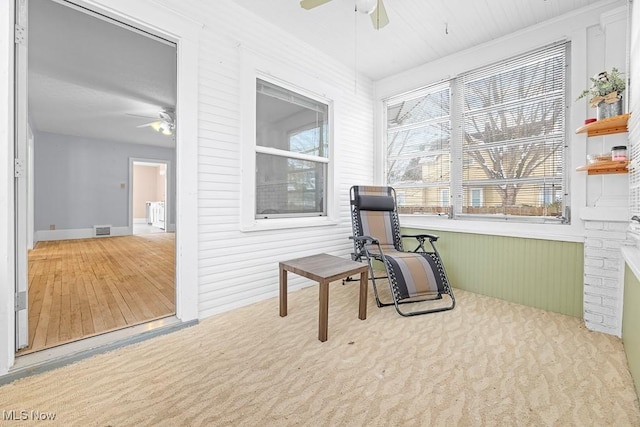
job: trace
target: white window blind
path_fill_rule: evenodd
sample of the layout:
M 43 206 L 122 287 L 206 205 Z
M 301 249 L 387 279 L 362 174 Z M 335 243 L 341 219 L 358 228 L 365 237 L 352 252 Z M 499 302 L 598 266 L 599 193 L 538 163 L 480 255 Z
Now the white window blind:
M 640 81 L 637 76 L 640 69 L 640 55 L 630 55 L 629 72 L 626 77 L 633 77 L 627 81 L 628 91 L 626 97 L 628 101 L 628 111 L 632 113 L 628 122 L 629 156 L 631 162 L 629 168 L 629 201 L 631 217 L 636 217 L 640 218 Z M 630 47 L 630 52 L 637 52 L 640 45 L 640 31 L 632 31 L 629 43 Z M 634 220 L 630 223 L 630 227 L 637 239 L 640 240 L 640 221 Z M 634 12 L 632 26 L 634 28 L 640 24 L 639 14 Z M 633 7 L 640 7 L 636 2 Z
M 387 183 L 395 188 L 399 198 L 398 208 L 400 213 L 437 213 L 448 214 L 450 203 L 448 199 L 451 177 L 451 165 L 450 161 L 451 153 L 450 89 L 448 83 L 428 87 L 409 95 L 387 101 L 386 116 L 387 134 L 386 173 Z
M 566 108 L 566 76 L 568 43 L 561 43 L 460 76 L 463 101 L 461 105 L 462 127 L 462 202 L 459 214 L 468 214 L 504 217 L 518 216 L 525 217 L 562 218 L 564 214 L 565 196 L 567 186 L 565 174 L 566 142 L 565 116 Z M 481 205 L 470 189 L 483 189 Z
M 640 241 L 640 221 L 636 219 L 640 217 L 640 128 L 640 120 L 633 113 L 630 117 L 628 124 L 630 150 L 629 151 L 629 157 L 631 161 L 629 168 L 629 196 L 630 214 L 632 218 L 637 218 L 630 223 L 630 228 Z M 640 108 L 640 102 L 634 99 L 636 105 Z M 640 88 L 640 85 L 637 86 L 630 89 Z M 631 109 L 633 109 L 634 104 L 632 100 Z
M 560 42 L 523 55 L 462 74 L 450 80 L 386 100 L 386 183 L 395 188 L 399 198 L 399 213 L 446 214 L 451 218 L 475 216 L 490 219 L 548 222 L 568 222 L 568 175 L 564 159 L 568 158 L 565 120 L 567 107 L 566 80 L 569 42 Z

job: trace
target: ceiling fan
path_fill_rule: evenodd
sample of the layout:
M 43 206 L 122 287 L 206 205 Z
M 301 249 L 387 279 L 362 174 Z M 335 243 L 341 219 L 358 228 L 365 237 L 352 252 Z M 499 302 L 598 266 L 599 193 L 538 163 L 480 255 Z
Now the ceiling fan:
M 355 0 L 355 11 L 371 15 L 372 23 L 375 29 L 379 29 L 385 26 L 390 22 L 382 0 Z M 330 0 L 301 0 L 300 3 L 301 7 L 307 10 L 317 7 L 329 2 Z
M 158 113 L 159 119 L 155 121 L 144 124 L 137 126 L 137 128 L 150 127 L 156 131 L 168 136 L 173 135 L 175 127 L 175 115 L 173 111 L 164 110 Z

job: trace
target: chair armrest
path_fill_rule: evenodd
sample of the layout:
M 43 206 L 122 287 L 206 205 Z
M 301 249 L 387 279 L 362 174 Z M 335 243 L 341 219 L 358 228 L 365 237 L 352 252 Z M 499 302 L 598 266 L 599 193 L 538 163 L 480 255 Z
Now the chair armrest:
M 355 236 L 349 236 L 349 239 L 351 239 L 367 243 L 368 242 L 372 243 L 373 244 L 377 244 L 379 243 L 378 239 L 376 239 L 370 236 L 366 236 L 362 235 L 364 236 L 353 237 Z
M 406 238 L 416 238 L 417 240 L 421 240 L 423 241 L 428 238 L 430 242 L 434 242 L 438 240 L 439 236 L 434 235 L 430 234 L 419 234 L 417 235 L 401 235 L 401 237 Z

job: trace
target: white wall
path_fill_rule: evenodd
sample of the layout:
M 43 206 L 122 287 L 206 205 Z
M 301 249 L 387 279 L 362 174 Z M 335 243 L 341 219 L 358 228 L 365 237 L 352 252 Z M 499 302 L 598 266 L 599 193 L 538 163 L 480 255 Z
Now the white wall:
M 48 231 L 51 225 L 55 225 L 55 230 L 69 230 L 91 228 L 95 225 L 109 224 L 115 227 L 128 227 L 129 211 L 129 157 L 138 158 L 166 160 L 175 165 L 175 150 L 171 149 L 137 144 L 129 144 L 41 132 L 37 132 L 35 141 L 35 232 Z M 175 196 L 171 196 L 172 206 L 170 210 L 170 223 L 175 222 Z M 168 187 L 171 194 L 175 194 L 175 174 Z
M 595 110 L 588 108 L 585 100 L 574 102 L 578 94 L 590 85 L 588 78 L 597 72 L 614 66 L 625 72 L 625 40 L 626 24 L 624 20 L 626 10 L 625 1 L 605 1 L 580 11 L 548 21 L 466 51 L 461 52 L 384 79 L 375 83 L 376 99 L 380 101 L 376 106 L 376 117 L 383 117 L 382 100 L 389 97 L 413 90 L 476 68 L 532 50 L 560 40 L 571 40 L 569 79 L 570 96 L 568 101 L 567 130 L 570 158 L 566 167 L 570 172 L 571 214 L 572 220 L 570 225 L 466 221 L 462 220 L 451 221 L 444 218 L 403 218 L 403 225 L 434 229 L 580 242 L 584 241 L 584 226 L 581 215 L 586 208 L 600 203 L 607 206 L 626 201 L 628 186 L 625 175 L 612 175 L 588 178 L 585 172 L 575 172 L 575 168 L 586 162 L 587 149 L 606 152 L 617 141 L 624 140 L 625 136 L 614 136 L 587 141 L 584 134 L 576 135 L 574 130 L 583 125 L 586 117 L 594 117 Z M 383 140 L 382 121 L 376 121 L 377 146 L 382 148 Z M 376 164 L 376 177 L 382 180 L 383 160 L 380 156 Z
M 153 201 L 165 201 L 165 177 L 160 175 L 160 169 L 164 170 L 164 167 L 156 166 L 150 166 L 135 164 L 133 168 L 132 198 L 133 220 L 146 219 L 146 202 Z
M 615 67 L 627 75 L 627 62 L 626 58 L 627 50 L 627 7 L 622 7 L 606 11 L 601 15 L 599 24 L 587 29 L 587 35 L 586 76 L 592 76 Z M 587 178 L 586 213 L 587 218 L 594 212 L 593 208 L 599 208 L 603 209 L 624 207 L 628 206 L 629 189 L 628 184 L 628 176 L 624 174 L 619 175 L 591 176 Z M 583 135 L 575 136 L 575 143 L 586 144 L 587 153 L 609 153 L 613 146 L 627 145 L 627 135 L 622 133 L 598 137 L 587 138 Z M 587 108 L 586 117 L 596 117 L 596 109 Z M 623 220 L 627 221 L 630 217 L 625 212 Z M 623 95 L 625 99 L 629 94 L 627 90 Z M 586 83 L 582 88 L 587 88 Z
M 323 54 L 298 42 L 284 31 L 267 23 L 228 0 L 212 2 L 173 0 L 162 0 L 161 3 L 203 23 L 204 27 L 200 35 L 199 101 L 198 176 L 198 253 L 199 309 L 201 318 L 248 303 L 278 295 L 278 261 L 323 252 L 346 256 L 351 251 L 348 190 L 351 185 L 373 182 L 373 96 L 372 83 L 362 76 L 358 77 L 358 87 L 354 88 L 354 72 Z M 336 146 L 334 191 L 339 195 L 339 224 L 316 227 L 244 232 L 240 231 L 240 217 L 243 193 L 241 189 L 241 169 L 243 105 L 241 101 L 243 56 L 248 54 L 261 58 L 261 62 L 274 66 L 264 71 L 278 74 L 273 77 L 302 84 L 306 88 L 317 86 L 317 82 L 333 87 L 340 97 L 343 114 L 335 117 L 340 134 L 334 142 Z M 303 281 L 291 278 L 293 287 L 302 285 Z M 276 73 L 277 69 L 286 69 L 286 76 Z

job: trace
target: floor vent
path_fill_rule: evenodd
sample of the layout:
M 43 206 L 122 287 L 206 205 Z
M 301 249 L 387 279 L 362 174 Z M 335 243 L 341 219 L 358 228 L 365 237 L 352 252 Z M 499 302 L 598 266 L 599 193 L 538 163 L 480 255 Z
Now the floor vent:
M 94 228 L 94 236 L 96 237 L 100 237 L 111 236 L 111 225 L 95 225 Z

